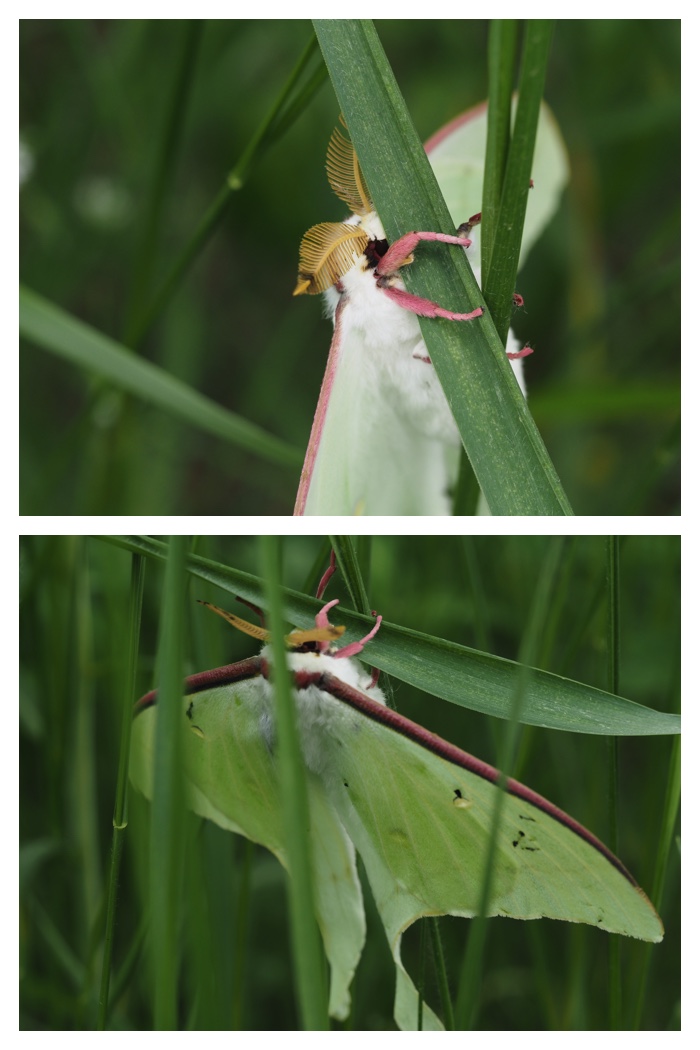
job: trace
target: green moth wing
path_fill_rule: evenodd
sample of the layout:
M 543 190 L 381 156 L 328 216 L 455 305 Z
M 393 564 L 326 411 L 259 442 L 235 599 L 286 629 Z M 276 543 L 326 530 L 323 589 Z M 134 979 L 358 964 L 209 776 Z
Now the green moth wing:
M 457 117 L 428 140 L 424 145 L 439 185 L 456 226 L 465 221 L 474 211 L 474 201 L 479 207 L 482 197 L 487 129 L 487 107 L 484 103 Z M 567 151 L 558 126 L 550 108 L 542 102 L 540 113 L 532 170 L 532 189 L 529 196 L 520 254 L 519 266 L 523 265 L 530 250 L 556 212 L 569 176 Z M 471 230 L 472 249 L 477 265 L 480 258 L 480 230 L 478 225 Z
M 377 349 L 359 330 L 345 321 L 345 304 L 342 300 L 336 309 L 335 324 L 326 372 L 310 442 L 316 456 L 304 464 L 309 476 L 302 479 L 295 514 L 405 515 L 451 514 L 451 500 L 445 478 L 456 476 L 459 460 L 459 448 L 427 436 L 408 426 L 397 405 L 385 396 L 380 403 L 376 371 Z
M 414 1027 L 418 1004 L 417 991 L 401 964 L 401 934 L 419 917 L 444 914 L 468 917 L 476 915 L 497 789 L 498 771 L 341 681 L 324 674 L 323 686 L 334 715 L 327 718 L 323 732 L 326 761 L 321 772 L 330 798 L 363 860 L 397 968 L 395 1018 L 400 1028 Z M 655 942 L 662 940 L 663 926 L 651 903 L 618 859 L 594 836 L 566 814 L 523 785 L 509 779 L 499 831 L 494 879 L 487 914 L 521 919 L 550 918 L 590 924 L 606 931 Z M 426 1028 L 438 1021 L 433 1014 L 423 1018 Z
M 484 862 L 498 788 L 496 770 L 386 707 L 381 700 L 358 687 L 357 661 L 315 651 L 290 655 L 303 749 L 309 773 L 312 854 L 318 919 L 331 969 L 330 1014 L 340 1018 L 347 1016 L 350 984 L 364 941 L 364 918 L 354 850 L 360 851 L 396 965 L 395 1020 L 401 1029 L 415 1028 L 419 996 L 401 961 L 401 936 L 419 917 L 444 914 L 471 917 L 477 913 Z M 530 789 L 509 779 L 498 834 L 496 863 L 488 914 L 520 919 L 551 918 L 586 923 L 607 931 L 651 941 L 660 941 L 664 930 L 654 908 L 618 859 L 586 829 Z M 286 864 L 274 754 L 273 700 L 264 649 L 262 657 L 188 679 L 183 705 L 184 759 L 190 806 L 198 813 L 265 846 Z M 141 700 L 133 732 L 132 779 L 148 797 L 152 774 L 152 738 L 155 716 L 154 693 Z M 437 1015 L 424 1006 L 423 1028 L 441 1028 Z
M 254 665 L 259 669 L 258 659 L 225 667 L 227 683 L 198 691 L 197 680 L 210 682 L 209 672 L 189 680 L 195 687 L 183 699 L 184 765 L 188 805 L 195 813 L 268 849 L 287 867 L 278 783 L 273 756 L 262 729 L 267 711 L 261 691 L 261 677 L 239 678 Z M 316 913 L 331 971 L 329 1014 L 341 1020 L 348 1016 L 350 1004 L 349 989 L 365 940 L 365 917 L 353 846 L 318 778 L 309 777 L 309 801 L 313 831 L 311 837 L 316 893 Z M 153 742 L 157 710 L 152 693 L 143 700 L 133 725 L 130 776 L 133 784 L 148 798 L 152 798 Z

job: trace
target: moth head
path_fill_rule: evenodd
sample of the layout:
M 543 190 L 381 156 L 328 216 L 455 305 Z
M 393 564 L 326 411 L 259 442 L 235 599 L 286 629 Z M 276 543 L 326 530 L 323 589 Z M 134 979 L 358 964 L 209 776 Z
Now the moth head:
M 331 644 L 343 635 L 347 628 L 330 624 L 327 612 L 340 602 L 336 599 L 324 605 L 315 618 L 316 627 L 308 629 L 296 629 L 285 636 L 285 641 L 289 648 L 295 651 L 313 652 L 338 658 L 355 656 L 362 651 L 366 643 L 374 637 L 380 626 L 382 617 L 377 615 L 374 627 L 365 637 L 340 648 L 334 648 Z M 270 632 L 262 626 L 253 624 L 223 609 L 205 601 L 197 600 L 203 605 L 220 616 L 239 631 L 266 643 L 270 637 Z

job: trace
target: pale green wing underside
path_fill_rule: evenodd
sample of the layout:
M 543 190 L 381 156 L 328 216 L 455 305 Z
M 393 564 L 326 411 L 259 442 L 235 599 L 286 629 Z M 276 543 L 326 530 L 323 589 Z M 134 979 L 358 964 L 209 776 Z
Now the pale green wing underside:
M 306 515 L 332 514 L 355 515 L 449 515 L 452 511 L 452 493 L 458 472 L 459 448 L 427 437 L 398 412 L 377 381 L 376 348 L 368 347 L 363 329 L 354 326 L 355 313 L 348 308 L 336 324 L 330 354 L 338 354 L 337 370 L 329 384 L 328 404 L 304 511 Z M 429 158 L 457 228 L 481 208 L 486 138 L 486 107 L 453 122 L 435 146 L 427 145 Z M 550 109 L 542 106 L 533 166 L 534 188 L 529 196 L 520 263 L 555 212 L 568 175 L 567 153 Z M 472 229 L 473 246 L 469 253 L 472 263 L 480 258 L 480 226 Z M 377 304 L 376 324 L 381 324 L 381 304 Z
M 467 220 L 481 208 L 486 145 L 487 121 L 485 105 L 471 117 L 467 114 L 462 123 L 455 121 L 455 126 L 433 148 L 428 142 L 427 147 L 430 162 L 456 227 Z M 569 176 L 569 168 L 566 148 L 557 124 L 549 107 L 543 103 L 540 112 L 532 172 L 533 187 L 529 195 L 519 262 L 522 266 L 531 248 L 553 216 L 559 206 L 560 198 Z M 480 259 L 480 228 L 476 225 L 471 234 L 475 256 Z
M 421 916 L 447 914 L 469 917 L 478 909 L 482 872 L 497 790 L 491 782 L 439 756 L 413 740 L 358 713 L 328 694 L 323 694 L 336 713 L 308 732 L 322 732 L 323 776 L 309 775 L 312 826 L 311 835 L 318 918 L 332 972 L 330 1013 L 338 1017 L 347 1016 L 350 984 L 364 940 L 364 918 L 352 843 L 360 851 L 397 968 L 395 1019 L 400 1029 L 415 1029 L 418 1013 L 418 994 L 400 959 L 401 934 Z M 661 940 L 663 926 L 647 898 L 594 845 L 531 803 L 509 794 L 505 797 L 489 914 L 524 919 L 546 917 L 590 924 L 605 930 L 651 941 Z M 210 690 L 185 699 L 183 711 L 193 702 L 185 732 L 185 767 L 193 810 L 266 846 L 285 864 L 274 761 L 261 731 L 259 679 Z M 139 714 L 134 724 L 132 780 L 150 796 L 155 708 Z M 423 1027 L 441 1028 L 438 1017 L 424 1007 Z
M 408 738 L 361 715 L 343 710 L 328 730 L 328 790 L 344 824 L 362 858 L 398 969 L 396 1019 L 401 1028 L 416 1026 L 417 1002 L 415 990 L 400 964 L 401 933 L 420 916 L 446 914 L 470 917 L 477 912 L 487 843 L 497 790 L 492 783 L 442 758 Z M 608 931 L 651 941 L 660 941 L 664 930 L 649 900 L 599 850 L 550 815 L 521 799 L 507 794 L 504 805 L 489 914 L 524 919 L 544 917 L 586 923 Z
M 372 353 L 358 330 L 348 325 L 342 313 L 333 335 L 332 354 L 337 347 L 339 359 L 304 514 L 405 515 L 450 514 L 451 506 L 446 479 L 456 472 L 459 450 L 427 438 L 405 423 L 392 404 L 380 399 Z
M 183 700 L 184 761 L 189 806 L 194 812 L 269 849 L 287 867 L 281 822 L 281 808 L 276 772 L 271 753 L 260 730 L 262 707 L 258 679 L 220 687 Z M 313 828 L 312 847 L 318 921 L 331 971 L 329 1014 L 341 1020 L 348 1016 L 350 1004 L 350 986 L 365 940 L 365 919 L 354 849 L 319 780 L 309 776 L 309 802 Z M 138 714 L 133 725 L 130 774 L 133 784 L 148 797 L 152 798 L 153 742 L 157 709 L 153 706 Z M 192 701 L 191 719 L 184 715 Z

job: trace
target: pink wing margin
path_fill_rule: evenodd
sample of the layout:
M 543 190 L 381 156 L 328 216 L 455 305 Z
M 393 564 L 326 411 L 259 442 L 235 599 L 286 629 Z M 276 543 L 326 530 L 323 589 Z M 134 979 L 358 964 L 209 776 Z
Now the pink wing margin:
M 456 117 L 432 135 L 426 142 L 424 146 L 426 153 L 428 154 L 455 131 L 463 125 L 480 116 L 487 108 L 487 102 L 482 102 L 461 114 Z
M 371 719 L 382 724 L 404 736 L 449 762 L 495 784 L 499 781 L 499 770 L 464 751 L 392 709 L 378 703 L 359 690 L 325 672 L 296 672 L 294 676 L 296 688 L 319 687 Z M 562 810 L 528 787 L 511 778 L 507 778 L 505 788 L 508 794 L 526 801 L 564 826 L 596 849 L 641 893 L 645 896 L 635 880 L 622 863 L 596 836 Z
M 304 514 L 311 482 L 336 373 L 341 353 L 342 326 L 341 317 L 348 298 L 342 294 L 335 311 L 333 335 L 327 363 L 306 452 L 293 513 L 294 516 L 300 516 Z
M 298 671 L 293 674 L 296 689 L 303 689 L 315 686 L 350 706 L 365 716 L 406 737 L 445 760 L 494 784 L 498 782 L 500 774 L 494 767 L 471 755 L 392 709 L 380 704 L 364 693 L 327 672 Z M 559 808 L 531 789 L 512 778 L 507 778 L 505 788 L 508 794 L 524 800 L 563 825 L 598 851 L 642 896 L 647 897 L 636 881 L 615 854 L 587 829 Z M 240 662 L 196 674 L 185 679 L 183 694 L 188 695 L 259 676 L 269 678 L 270 666 L 259 655 Z M 158 691 L 150 691 L 135 704 L 135 715 L 156 703 Z

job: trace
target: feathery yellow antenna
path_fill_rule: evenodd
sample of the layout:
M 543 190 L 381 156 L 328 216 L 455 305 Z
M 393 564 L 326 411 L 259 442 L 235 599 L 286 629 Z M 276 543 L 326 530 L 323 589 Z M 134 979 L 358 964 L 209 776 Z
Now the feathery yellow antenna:
M 301 243 L 298 282 L 293 294 L 317 294 L 326 290 L 339 281 L 362 255 L 369 241 L 369 236 L 360 226 L 343 223 L 323 223 L 314 226 L 306 232 Z
M 300 646 L 307 642 L 336 640 L 346 631 L 344 626 L 330 626 L 323 628 L 313 628 L 306 630 L 295 630 L 285 637 L 286 644 L 292 647 Z M 206 601 L 198 600 L 199 604 L 203 605 L 220 616 L 238 630 L 260 641 L 267 641 L 270 635 L 269 631 L 261 626 L 253 624 L 229 612 Z
M 373 211 L 374 207 L 360 167 L 358 158 L 351 141 L 344 136 L 340 128 L 336 127 L 333 131 L 327 152 L 326 169 L 330 185 L 336 195 L 349 206 L 353 214 L 364 216 Z M 342 125 L 346 127 L 342 114 L 339 119 Z
M 346 223 L 321 223 L 308 230 L 301 242 L 298 280 L 293 295 L 321 293 L 337 283 L 352 267 L 364 252 L 369 240 L 367 233 L 358 225 Z M 332 134 L 327 153 L 326 168 L 331 188 L 355 215 L 366 216 L 374 210 L 357 156 L 351 143 L 337 126 Z M 340 121 L 345 128 L 345 122 L 341 114 Z

